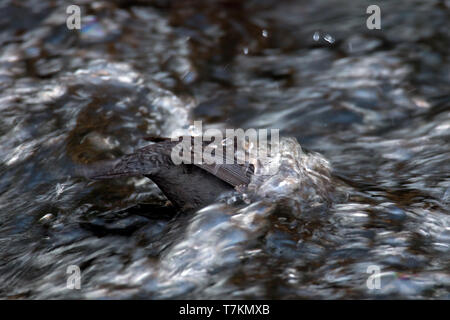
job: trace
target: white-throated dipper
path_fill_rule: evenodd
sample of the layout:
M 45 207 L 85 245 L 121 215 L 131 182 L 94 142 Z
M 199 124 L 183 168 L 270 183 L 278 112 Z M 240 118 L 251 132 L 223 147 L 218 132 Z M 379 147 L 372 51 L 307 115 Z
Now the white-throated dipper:
M 192 211 L 203 207 L 213 202 L 221 193 L 232 190 L 238 186 L 248 185 L 254 170 L 253 165 L 235 163 L 211 164 L 202 163 L 184 164 L 186 163 L 176 164 L 172 161 L 172 149 L 180 142 L 165 138 L 148 138 L 153 144 L 149 145 L 121 158 L 113 164 L 96 170 L 89 174 L 89 178 L 97 180 L 128 176 L 145 176 L 151 179 L 171 202 L 175 206 L 183 211 Z

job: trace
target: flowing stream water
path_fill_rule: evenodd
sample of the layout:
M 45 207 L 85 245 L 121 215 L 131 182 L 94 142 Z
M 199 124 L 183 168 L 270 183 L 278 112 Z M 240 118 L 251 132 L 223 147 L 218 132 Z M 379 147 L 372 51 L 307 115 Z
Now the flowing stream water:
M 356 1 L 330 0 L 300 1 L 176 0 L 130 1 L 77 1 L 82 13 L 82 30 L 68 30 L 66 9 L 74 1 L 26 0 L 4 0 L 0 2 L 0 298 L 78 298 L 297 299 L 450 298 L 450 1 Z M 121 178 L 105 181 L 92 181 L 74 174 L 78 166 L 119 157 L 147 144 L 146 136 L 170 136 L 174 130 L 189 127 L 195 119 L 212 128 L 276 128 L 283 138 L 282 169 L 263 185 L 252 183 L 248 193 L 222 194 L 215 203 L 192 214 L 178 214 L 151 181 L 145 178 Z M 366 8 L 372 3 L 381 7 L 381 30 L 368 30 Z M 81 289 L 67 289 L 68 267 L 74 265 L 81 269 Z M 381 272 L 374 279 L 372 270 Z

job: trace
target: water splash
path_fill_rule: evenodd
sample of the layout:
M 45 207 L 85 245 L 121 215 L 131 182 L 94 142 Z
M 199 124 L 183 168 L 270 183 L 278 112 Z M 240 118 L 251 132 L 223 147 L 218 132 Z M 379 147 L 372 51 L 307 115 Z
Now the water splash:
M 269 198 L 275 202 L 283 202 L 287 201 L 291 203 L 291 207 L 296 208 L 305 209 L 309 207 L 328 206 L 331 202 L 333 186 L 331 179 L 331 165 L 323 156 L 317 153 L 307 153 L 303 151 L 300 145 L 295 138 L 280 138 L 279 153 L 271 157 L 259 159 L 258 163 L 260 172 L 270 172 L 277 168 L 276 173 L 271 175 L 254 175 L 248 187 L 248 191 L 256 197 Z

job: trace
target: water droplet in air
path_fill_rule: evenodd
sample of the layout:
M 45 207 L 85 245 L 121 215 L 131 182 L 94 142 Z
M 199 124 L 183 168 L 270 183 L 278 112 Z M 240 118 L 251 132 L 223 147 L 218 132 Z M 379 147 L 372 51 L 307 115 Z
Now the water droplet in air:
M 329 34 L 327 34 L 324 36 L 324 40 L 330 43 L 331 44 L 335 42 L 335 41 L 334 37 Z
M 318 41 L 320 38 L 320 33 L 317 31 L 316 31 L 313 36 L 313 40 L 316 41 Z
M 268 31 L 266 30 L 262 30 L 262 36 L 266 38 L 268 37 Z
M 248 48 L 247 47 L 243 49 L 244 54 L 247 55 L 248 53 Z

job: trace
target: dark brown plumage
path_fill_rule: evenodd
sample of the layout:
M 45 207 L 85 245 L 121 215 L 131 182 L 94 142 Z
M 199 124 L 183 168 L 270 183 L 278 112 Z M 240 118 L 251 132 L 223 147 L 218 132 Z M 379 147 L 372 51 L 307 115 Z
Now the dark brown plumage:
M 231 190 L 235 187 L 249 184 L 254 169 L 252 165 L 241 165 L 234 159 L 233 164 L 185 164 L 175 165 L 171 158 L 172 148 L 180 142 L 164 138 L 152 138 L 153 144 L 140 149 L 134 153 L 123 157 L 113 165 L 102 168 L 88 175 L 93 179 L 109 179 L 122 176 L 146 176 L 156 183 L 167 198 L 177 207 L 183 211 L 189 211 L 201 208 L 211 203 L 222 193 Z M 203 147 L 209 144 L 204 142 Z

